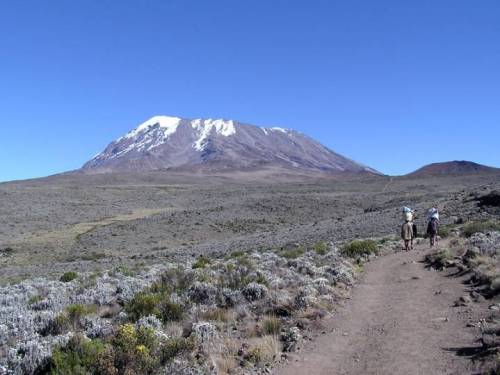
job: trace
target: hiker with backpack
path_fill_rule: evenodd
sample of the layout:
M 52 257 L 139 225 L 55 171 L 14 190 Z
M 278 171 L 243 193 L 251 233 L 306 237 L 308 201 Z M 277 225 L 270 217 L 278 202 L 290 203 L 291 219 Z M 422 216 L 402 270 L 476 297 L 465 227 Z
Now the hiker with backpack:
M 405 221 L 401 228 L 401 238 L 403 239 L 404 245 L 404 250 L 408 251 L 412 249 L 411 244 L 413 240 L 413 233 L 412 222 L 408 221 Z
M 434 207 L 429 210 L 428 217 L 427 234 L 429 238 L 430 242 L 430 246 L 431 248 L 436 245 L 437 245 L 437 238 L 439 226 L 439 213 L 437 208 Z
M 403 211 L 403 217 L 405 221 L 401 227 L 401 237 L 404 243 L 404 250 L 408 251 L 413 249 L 413 237 L 414 239 L 413 230 L 413 210 L 405 206 L 402 211 Z

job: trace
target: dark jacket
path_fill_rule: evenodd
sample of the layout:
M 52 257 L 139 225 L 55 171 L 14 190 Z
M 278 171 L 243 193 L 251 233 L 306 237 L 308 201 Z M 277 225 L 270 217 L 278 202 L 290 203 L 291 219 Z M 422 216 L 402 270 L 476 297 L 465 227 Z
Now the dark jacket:
M 433 219 L 430 220 L 427 227 L 427 234 L 431 236 L 433 236 L 437 235 L 438 231 L 438 225 L 439 227 L 438 220 L 433 218 Z

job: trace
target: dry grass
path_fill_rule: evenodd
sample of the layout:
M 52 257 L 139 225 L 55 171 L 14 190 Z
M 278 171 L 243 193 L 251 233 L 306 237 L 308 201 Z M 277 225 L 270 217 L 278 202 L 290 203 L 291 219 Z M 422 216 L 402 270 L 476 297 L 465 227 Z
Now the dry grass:
M 226 322 L 230 321 L 234 314 L 232 314 L 229 310 L 221 308 L 217 308 L 215 309 L 209 310 L 202 314 L 201 313 L 201 317 L 203 320 L 210 321 L 214 321 L 228 323 Z
M 249 350 L 251 361 L 255 363 L 271 363 L 279 359 L 282 351 L 282 346 L 278 335 L 266 335 L 259 338 L 253 339 L 250 351 Z
M 164 329 L 163 329 L 166 335 L 170 337 L 180 337 L 182 336 L 184 327 L 182 322 L 169 322 L 164 325 Z
M 280 333 L 282 325 L 281 320 L 276 317 L 272 316 L 264 320 L 262 324 L 263 324 L 263 330 L 265 334 L 270 335 L 276 335 Z
M 237 339 L 225 338 L 224 340 L 214 344 L 210 353 L 211 359 L 217 364 L 218 374 L 230 374 L 234 373 L 233 370 L 239 366 L 236 356 L 241 343 Z

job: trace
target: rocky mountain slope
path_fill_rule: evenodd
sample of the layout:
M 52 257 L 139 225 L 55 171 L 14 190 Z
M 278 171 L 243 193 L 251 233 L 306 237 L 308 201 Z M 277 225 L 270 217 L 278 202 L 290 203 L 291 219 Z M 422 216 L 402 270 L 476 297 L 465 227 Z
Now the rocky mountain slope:
M 407 175 L 410 176 L 421 177 L 432 176 L 447 175 L 466 174 L 485 173 L 500 172 L 500 169 L 483 165 L 469 161 L 451 161 L 447 162 L 433 163 L 425 166 Z
M 133 172 L 170 169 L 218 171 L 223 170 L 243 170 L 267 167 L 326 172 L 342 174 L 348 173 L 361 174 L 379 174 L 375 170 L 355 162 L 330 150 L 316 141 L 297 131 L 275 127 L 267 128 L 244 124 L 232 120 L 212 119 L 199 119 L 191 120 L 165 116 L 155 116 L 140 125 L 135 129 L 111 143 L 99 154 L 83 166 L 82 171 L 88 173 L 117 172 Z

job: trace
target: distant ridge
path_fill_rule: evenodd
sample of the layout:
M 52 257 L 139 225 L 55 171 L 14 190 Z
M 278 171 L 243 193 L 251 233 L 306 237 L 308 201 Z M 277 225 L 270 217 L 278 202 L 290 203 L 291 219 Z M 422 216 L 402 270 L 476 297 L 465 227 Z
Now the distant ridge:
M 112 142 L 101 152 L 83 166 L 80 170 L 85 173 L 97 173 L 120 172 L 131 173 L 164 170 L 177 170 L 185 172 L 251 171 L 271 168 L 288 170 L 293 173 L 316 172 L 338 175 L 381 175 L 378 171 L 356 162 L 336 153 L 309 137 L 297 131 L 278 127 L 261 127 L 223 119 L 186 119 L 168 116 L 154 116 L 123 136 Z
M 446 162 L 442 162 L 429 164 L 411 173 L 407 174 L 407 176 L 423 177 L 430 176 L 437 176 L 467 174 L 491 173 L 500 172 L 500 169 L 498 168 L 491 167 L 469 161 L 450 161 Z

